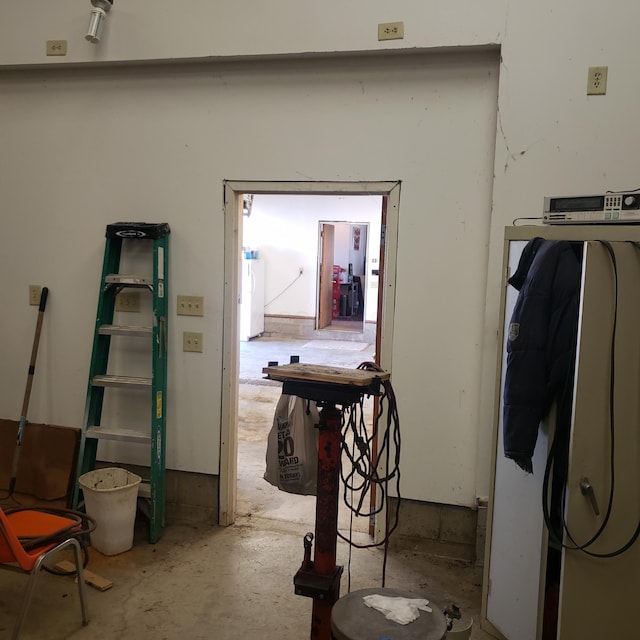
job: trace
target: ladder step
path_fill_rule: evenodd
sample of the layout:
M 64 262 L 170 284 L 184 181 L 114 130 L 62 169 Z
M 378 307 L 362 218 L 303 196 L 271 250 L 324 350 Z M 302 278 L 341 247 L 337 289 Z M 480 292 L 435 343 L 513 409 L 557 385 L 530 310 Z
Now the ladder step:
M 105 278 L 105 284 L 119 284 L 133 287 L 137 286 L 142 287 L 153 287 L 153 279 L 149 277 L 138 276 L 134 275 L 116 274 L 108 274 Z
M 92 381 L 92 386 L 109 387 L 150 388 L 151 387 L 152 379 L 148 378 L 126 376 L 110 375 L 95 375 Z
M 130 326 L 108 325 L 102 325 L 99 329 L 99 333 L 102 335 L 118 335 L 123 336 L 146 337 L 150 336 L 152 333 L 152 326 Z
M 143 481 L 138 485 L 138 497 L 150 499 L 151 495 L 151 486 L 149 481 Z
M 132 429 L 108 427 L 110 428 L 92 426 L 86 430 L 86 437 L 89 438 L 108 440 L 112 440 L 145 444 L 151 444 L 151 437 L 148 435 Z

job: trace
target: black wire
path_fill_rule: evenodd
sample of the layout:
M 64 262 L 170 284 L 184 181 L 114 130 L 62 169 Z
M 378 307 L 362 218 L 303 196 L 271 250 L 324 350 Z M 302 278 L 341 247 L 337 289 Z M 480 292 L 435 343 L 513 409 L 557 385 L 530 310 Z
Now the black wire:
M 564 530 L 574 546 L 566 548 L 583 551 L 589 555 L 596 555 L 586 549 L 600 538 L 607 526 L 611 515 L 615 493 L 615 363 L 615 351 L 617 339 L 618 299 L 619 286 L 618 281 L 618 272 L 616 256 L 611 244 L 605 241 L 599 241 L 606 249 L 609 254 L 614 276 L 614 302 L 610 349 L 609 403 L 609 416 L 610 460 L 609 465 L 610 469 L 610 485 L 609 496 L 606 513 L 600 526 L 594 535 L 585 543 L 581 545 L 577 543 L 569 530 L 567 522 L 564 522 Z M 612 553 L 617 556 L 617 551 Z
M 512 222 L 513 227 L 514 226 L 518 226 L 515 224 L 519 221 L 524 220 L 541 220 L 545 219 L 541 216 L 537 217 L 523 217 L 515 218 Z
M 394 412 L 389 408 L 387 424 L 378 452 L 378 460 L 385 456 L 387 460 L 385 475 L 380 476 L 371 455 L 371 444 L 379 433 L 377 425 L 370 436 L 366 431 L 366 425 L 363 419 L 360 420 L 360 427 L 365 435 L 364 439 L 358 432 L 353 417 L 356 413 L 351 407 L 350 420 L 345 423 L 354 431 L 353 436 L 361 455 L 356 456 L 351 453 L 347 447 L 343 447 L 343 452 L 349 460 L 351 471 L 346 475 L 342 466 L 342 480 L 344 484 L 343 497 L 347 506 L 359 516 L 370 517 L 376 515 L 384 509 L 384 499 L 379 506 L 364 512 L 363 504 L 373 485 L 379 486 L 384 497 L 387 493 L 387 483 L 395 477 L 399 482 L 399 438 L 394 437 L 394 449 L 395 447 L 394 467 L 389 471 L 389 462 L 390 449 L 389 434 L 398 430 L 392 428 L 393 416 Z M 361 493 L 357 505 L 350 504 L 346 496 L 350 490 Z M 380 397 L 380 410 L 379 414 L 383 414 L 385 394 Z M 348 428 L 343 435 L 343 442 L 345 441 Z M 360 484 L 354 484 L 354 479 L 359 480 Z M 381 543 L 367 546 L 380 546 Z
M 289 285 L 288 285 L 270 301 L 264 304 L 265 309 L 281 296 L 302 277 L 302 271 L 299 272 L 299 273 Z
M 611 515 L 615 490 L 615 424 L 614 401 L 613 397 L 615 386 L 615 349 L 617 329 L 618 291 L 618 274 L 616 258 L 611 245 L 604 241 L 600 241 L 609 253 L 614 275 L 614 292 L 613 319 L 611 335 L 610 360 L 609 409 L 610 465 L 610 489 L 606 512 L 601 525 L 592 537 L 585 543 L 581 545 L 576 543 L 569 530 L 564 517 L 566 498 L 566 483 L 563 491 L 560 512 L 562 516 L 562 528 L 567 534 L 573 545 L 566 545 L 562 539 L 562 532 L 555 529 L 551 522 L 549 513 L 548 490 L 551 466 L 557 463 L 556 456 L 559 445 L 558 431 L 555 433 L 545 469 L 543 485 L 543 514 L 549 531 L 554 542 L 564 548 L 571 550 L 584 550 L 600 538 L 608 523 Z M 567 379 L 563 393 L 567 393 L 572 377 L 570 374 Z M 571 356 L 574 362 L 577 336 L 573 336 L 574 350 Z M 577 326 L 573 329 L 577 331 Z
M 568 525 L 564 517 L 566 500 L 566 483 L 563 489 L 561 507 L 563 530 L 573 545 L 568 545 L 563 542 L 561 532 L 556 530 L 551 521 L 548 505 L 548 487 L 551 466 L 556 464 L 555 457 L 557 453 L 558 443 L 557 431 L 554 437 L 545 469 L 543 485 L 543 511 L 545 522 L 553 541 L 564 549 L 579 551 L 592 557 L 603 558 L 612 558 L 622 554 L 634 545 L 640 535 L 640 519 L 634 532 L 626 543 L 613 551 L 602 553 L 594 552 L 587 549 L 601 537 L 609 522 L 612 510 L 615 492 L 615 354 L 617 331 L 618 307 L 618 271 L 615 253 L 610 243 L 600 240 L 600 244 L 604 246 L 609 254 L 614 275 L 614 311 L 612 327 L 610 351 L 609 410 L 610 458 L 610 487 L 607 508 L 604 518 L 598 529 L 588 541 L 582 544 L 578 544 L 569 530 Z M 640 251 L 640 243 L 630 242 L 634 247 Z
M 382 585 L 384 587 L 386 576 L 386 568 L 390 536 L 398 525 L 401 499 L 400 488 L 400 456 L 401 440 L 396 399 L 390 381 L 386 380 L 382 382 L 382 392 L 379 398 L 379 409 L 370 433 L 364 418 L 364 399 L 345 409 L 343 413 L 342 438 L 342 452 L 349 464 L 341 465 L 341 478 L 344 487 L 343 499 L 352 515 L 371 518 L 386 509 L 384 538 L 376 543 L 359 544 L 352 541 L 351 532 L 349 539 L 338 531 L 337 536 L 345 541 L 353 548 L 365 549 L 384 546 Z M 395 511 L 391 515 L 389 484 L 394 481 L 396 500 Z M 374 487 L 379 493 L 378 505 L 364 506 Z M 359 365 L 358 369 L 383 371 L 376 363 L 364 362 Z M 386 414 L 386 428 L 382 431 L 379 427 L 380 417 Z M 378 439 L 377 459 L 373 460 L 373 451 L 372 444 Z M 384 473 L 380 473 L 378 468 L 380 460 L 384 460 Z M 349 434 L 353 440 L 351 449 L 348 444 Z M 354 493 L 359 496 L 357 500 L 353 500 Z

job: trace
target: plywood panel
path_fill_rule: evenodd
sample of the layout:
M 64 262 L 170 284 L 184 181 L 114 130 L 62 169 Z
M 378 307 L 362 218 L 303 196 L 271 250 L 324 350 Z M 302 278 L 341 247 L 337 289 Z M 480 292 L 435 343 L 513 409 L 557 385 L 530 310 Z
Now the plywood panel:
M 70 481 L 75 477 L 77 451 L 80 434 L 80 429 L 51 425 L 28 423 L 25 429 L 21 448 L 19 464 L 16 479 L 16 492 L 30 495 L 47 501 L 66 497 Z M 18 428 L 18 421 L 0 420 L 0 492 L 4 493 L 8 488 L 12 462 Z

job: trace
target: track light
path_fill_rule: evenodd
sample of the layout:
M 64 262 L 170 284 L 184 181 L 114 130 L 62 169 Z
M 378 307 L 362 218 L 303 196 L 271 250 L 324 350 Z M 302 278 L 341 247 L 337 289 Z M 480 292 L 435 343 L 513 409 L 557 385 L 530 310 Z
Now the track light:
M 93 6 L 85 39 L 94 44 L 98 43 L 101 37 L 105 19 L 107 14 L 111 8 L 114 0 L 90 0 Z

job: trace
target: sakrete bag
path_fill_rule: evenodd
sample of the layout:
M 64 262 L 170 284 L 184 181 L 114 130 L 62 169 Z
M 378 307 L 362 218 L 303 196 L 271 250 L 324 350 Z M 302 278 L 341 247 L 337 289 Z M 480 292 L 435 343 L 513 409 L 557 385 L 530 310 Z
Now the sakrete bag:
M 305 495 L 316 495 L 317 478 L 318 432 L 319 415 L 316 403 L 294 396 L 282 394 L 276 407 L 273 424 L 268 437 L 266 457 L 266 469 L 264 478 L 271 484 L 286 492 Z

